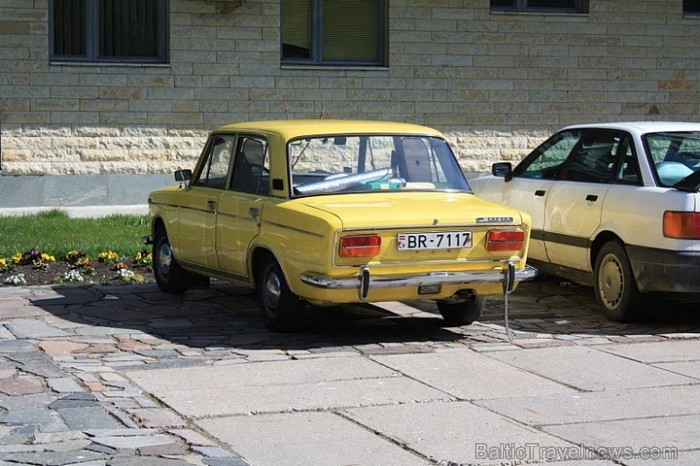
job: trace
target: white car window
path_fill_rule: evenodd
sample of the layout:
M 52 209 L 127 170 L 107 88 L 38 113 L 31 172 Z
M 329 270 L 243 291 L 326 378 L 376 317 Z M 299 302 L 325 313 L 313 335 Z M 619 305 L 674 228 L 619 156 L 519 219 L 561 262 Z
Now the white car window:
M 663 133 L 650 133 L 643 136 L 644 144 L 652 163 L 652 168 L 656 175 L 658 181 L 661 186 L 671 187 L 692 174 L 700 171 L 700 132 L 665 132 Z
M 577 144 L 581 137 L 581 131 L 566 131 L 558 134 L 555 138 L 549 140 L 537 149 L 526 159 L 518 166 L 514 176 L 526 178 L 541 179 L 557 179 L 561 168 L 573 149 Z
M 629 146 L 629 138 L 619 131 L 601 130 L 586 130 L 581 140 L 572 153 L 564 173 L 561 179 L 571 181 L 598 183 L 610 183 L 620 152 Z

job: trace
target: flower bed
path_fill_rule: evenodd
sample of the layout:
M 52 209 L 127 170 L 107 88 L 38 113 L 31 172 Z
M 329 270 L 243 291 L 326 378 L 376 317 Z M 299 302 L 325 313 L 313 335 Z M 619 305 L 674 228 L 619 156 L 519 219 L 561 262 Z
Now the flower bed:
M 80 251 L 71 251 L 63 257 L 58 259 L 53 255 L 39 251 L 35 249 L 31 249 L 22 253 L 18 253 L 9 258 L 0 257 L 0 286 L 27 286 L 31 285 L 95 283 L 107 284 L 140 283 L 153 281 L 152 264 L 152 256 L 148 251 L 144 250 L 133 257 L 127 257 L 113 251 L 100 252 L 97 258 L 92 258 Z

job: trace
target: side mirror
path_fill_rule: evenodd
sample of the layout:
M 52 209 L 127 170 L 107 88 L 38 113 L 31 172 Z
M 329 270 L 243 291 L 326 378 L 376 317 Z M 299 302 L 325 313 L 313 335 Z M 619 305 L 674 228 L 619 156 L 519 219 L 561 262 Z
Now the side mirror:
M 181 187 L 184 183 L 185 188 L 189 188 L 189 183 L 192 177 L 192 170 L 188 169 L 184 169 L 186 170 L 179 170 L 175 171 L 174 176 L 175 176 L 175 180 L 181 183 Z
M 510 181 L 512 178 L 512 164 L 509 162 L 501 162 L 492 164 L 492 175 L 496 177 L 500 177 L 505 178 L 505 181 Z

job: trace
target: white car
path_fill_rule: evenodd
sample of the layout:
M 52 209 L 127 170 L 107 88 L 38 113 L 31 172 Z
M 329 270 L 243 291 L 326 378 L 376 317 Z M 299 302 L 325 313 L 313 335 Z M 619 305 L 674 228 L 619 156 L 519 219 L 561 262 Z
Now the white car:
M 700 123 L 632 122 L 566 126 L 544 142 L 513 168 L 509 162 L 493 164 L 492 173 L 469 181 L 476 195 L 528 212 L 533 219 L 528 262 L 543 271 L 594 288 L 597 301 L 608 319 L 616 321 L 633 321 L 645 304 L 644 294 L 650 292 L 700 292 Z

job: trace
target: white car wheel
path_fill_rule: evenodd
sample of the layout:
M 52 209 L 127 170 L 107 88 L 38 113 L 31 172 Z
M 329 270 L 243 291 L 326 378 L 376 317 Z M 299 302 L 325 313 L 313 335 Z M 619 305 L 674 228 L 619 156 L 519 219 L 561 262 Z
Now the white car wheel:
M 596 299 L 608 320 L 620 322 L 628 322 L 634 320 L 641 306 L 638 291 L 624 247 L 619 242 L 611 241 L 604 245 L 597 256 L 594 273 L 594 288 Z

